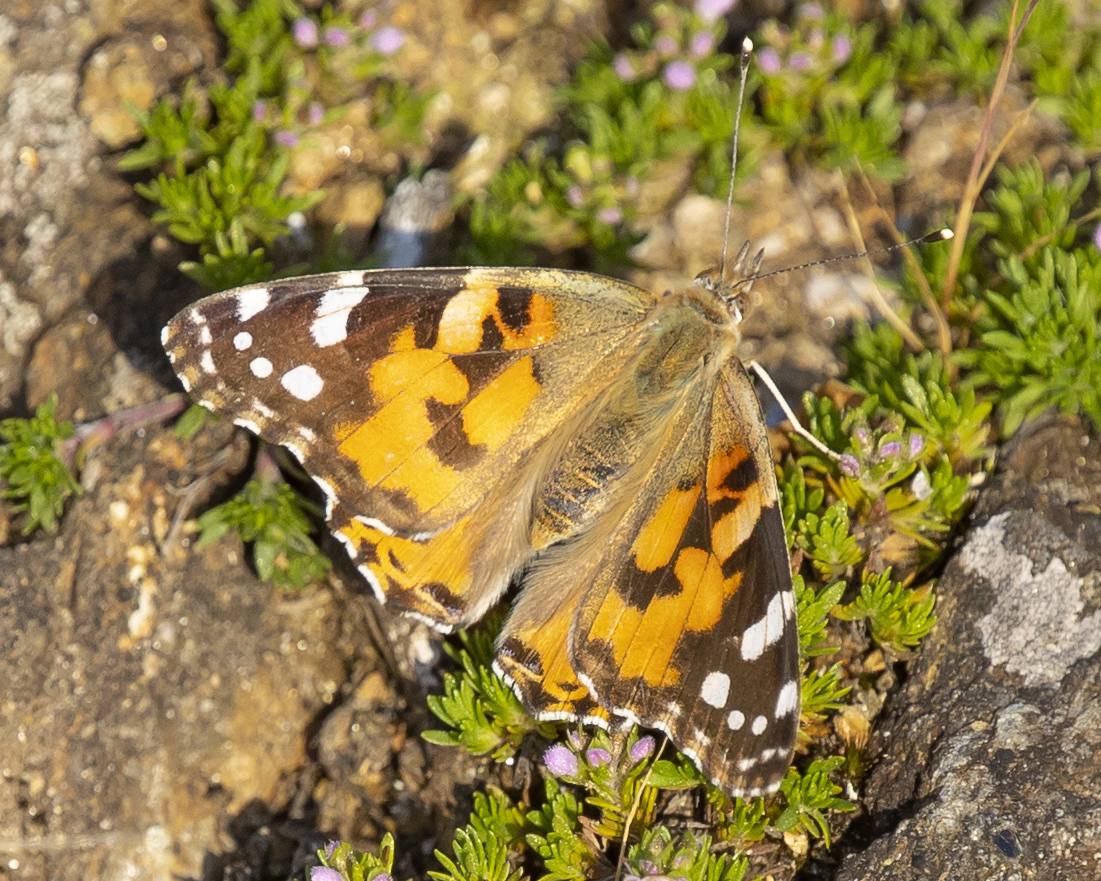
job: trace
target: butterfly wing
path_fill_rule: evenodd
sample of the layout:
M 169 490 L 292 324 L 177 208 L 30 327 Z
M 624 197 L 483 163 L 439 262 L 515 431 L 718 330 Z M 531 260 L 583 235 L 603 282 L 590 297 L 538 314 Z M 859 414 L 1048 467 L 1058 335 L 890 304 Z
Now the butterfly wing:
M 586 702 L 595 699 L 607 713 L 662 730 L 720 787 L 736 795 L 753 796 L 776 789 L 789 765 L 798 725 L 800 692 L 795 604 L 775 476 L 760 408 L 741 362 L 731 357 L 714 382 L 700 382 L 685 399 L 629 508 L 611 524 L 595 527 L 590 540 L 550 555 L 525 579 L 527 589 L 507 627 L 497 662 L 530 706 L 551 719 L 574 713 L 599 719 Z M 565 649 L 541 636 L 540 600 L 557 593 L 575 610 Z M 572 683 L 561 677 L 563 650 L 576 677 Z M 555 673 L 549 685 L 539 674 Z
M 520 523 L 524 487 L 516 484 L 517 467 L 608 384 L 655 296 L 628 284 L 588 274 L 536 269 L 474 269 L 348 271 L 254 285 L 214 295 L 179 313 L 164 330 L 163 343 L 184 385 L 200 402 L 271 441 L 288 446 L 328 495 L 330 524 L 378 592 L 444 629 L 477 619 L 530 554 Z

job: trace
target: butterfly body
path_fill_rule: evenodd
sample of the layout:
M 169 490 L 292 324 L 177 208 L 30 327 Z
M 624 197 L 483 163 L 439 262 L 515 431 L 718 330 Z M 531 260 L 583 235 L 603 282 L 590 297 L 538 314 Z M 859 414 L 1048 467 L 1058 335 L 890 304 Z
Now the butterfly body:
M 522 586 L 501 635 L 495 665 L 532 713 L 543 719 L 582 719 L 607 726 L 635 722 L 663 730 L 727 792 L 748 796 L 774 790 L 790 761 L 799 715 L 798 639 L 789 565 L 772 462 L 759 405 L 736 351 L 742 307 L 730 288 L 706 274 L 685 290 L 659 296 L 608 277 L 550 269 L 467 269 L 352 271 L 255 285 L 213 296 L 183 311 L 165 329 L 164 344 L 183 383 L 201 403 L 294 452 L 328 495 L 328 524 L 379 596 L 444 631 L 476 622 L 518 576 Z

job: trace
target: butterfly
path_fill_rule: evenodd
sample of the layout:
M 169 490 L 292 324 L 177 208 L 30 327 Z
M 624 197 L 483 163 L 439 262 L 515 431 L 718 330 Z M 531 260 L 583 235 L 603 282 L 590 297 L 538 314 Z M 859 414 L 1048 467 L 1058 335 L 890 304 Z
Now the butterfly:
M 765 423 L 747 371 L 736 352 L 748 284 L 712 270 L 680 290 L 656 294 L 617 279 L 584 272 L 531 268 L 439 268 L 348 271 L 254 284 L 211 296 L 182 311 L 163 329 L 162 342 L 183 385 L 201 404 L 294 454 L 326 494 L 328 525 L 380 599 L 445 632 L 474 624 L 516 583 L 519 589 L 496 645 L 494 666 L 534 718 L 591 723 L 614 729 L 633 723 L 662 731 L 718 786 L 733 796 L 752 797 L 776 790 L 792 758 L 800 711 L 799 639 L 789 557 Z

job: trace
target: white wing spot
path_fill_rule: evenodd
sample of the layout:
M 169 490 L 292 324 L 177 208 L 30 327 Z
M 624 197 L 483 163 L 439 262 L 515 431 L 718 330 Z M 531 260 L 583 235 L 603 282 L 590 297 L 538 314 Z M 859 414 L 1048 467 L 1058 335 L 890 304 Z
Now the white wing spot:
M 299 426 L 298 431 L 299 435 L 307 444 L 315 442 L 317 439 L 316 433 L 311 429 L 305 426 Z
M 362 285 L 366 274 L 362 271 L 346 271 L 338 274 L 337 279 L 337 286 L 344 287 L 353 287 Z
M 184 374 L 179 374 L 178 376 L 182 386 L 186 392 L 191 392 L 191 383 L 188 377 Z
M 737 768 L 741 771 L 747 771 L 757 764 L 759 758 L 755 757 L 742 758 L 737 763 Z M 759 792 L 756 790 L 750 790 L 751 797 Z
M 764 616 L 758 621 L 746 629 L 742 639 L 741 652 L 743 660 L 750 661 L 758 659 L 766 648 L 776 643 L 781 637 L 784 631 L 784 625 L 783 602 L 781 594 L 777 593 L 773 597 Z
M 241 289 L 237 295 L 237 320 L 244 323 L 268 307 L 270 300 L 270 290 L 265 287 L 256 287 Z
M 199 335 L 200 343 L 205 346 L 209 346 L 213 341 L 212 334 L 209 325 L 203 324 L 200 330 Z
M 342 342 L 347 336 L 347 323 L 352 309 L 366 297 L 368 290 L 364 287 L 341 287 L 327 291 L 322 297 L 315 312 L 315 319 L 311 325 L 311 334 L 316 344 L 322 348 Z
M 725 706 L 729 693 L 731 682 L 728 675 L 720 671 L 713 671 L 706 676 L 701 687 L 701 698 L 707 704 L 719 710 Z
M 727 717 L 727 726 L 734 731 L 738 731 L 744 726 L 746 719 L 745 715 L 740 710 L 732 710 Z
M 235 424 L 245 429 L 254 434 L 260 435 L 261 431 L 260 426 L 254 421 L 243 418 L 237 418 L 233 420 Z
M 753 719 L 751 726 L 751 730 L 754 735 L 759 735 L 763 733 L 767 727 L 768 721 L 765 716 L 759 715 Z
M 355 545 L 348 536 L 339 531 L 332 533 L 345 546 L 348 556 L 354 561 L 358 556 L 358 551 Z
M 300 365 L 284 373 L 280 381 L 284 388 L 292 395 L 302 401 L 310 401 L 320 394 L 324 386 L 323 381 L 315 369 L 309 365 Z
M 331 484 L 325 479 L 316 476 L 313 478 L 323 491 L 329 500 L 337 500 L 337 493 Z
M 711 737 L 706 734 L 702 729 L 696 727 L 693 737 L 695 743 L 700 749 L 705 749 L 711 744 Z
M 241 331 L 234 336 L 233 341 L 234 347 L 239 351 L 244 351 L 248 349 L 252 346 L 253 340 L 252 334 L 246 331 Z
M 264 357 L 256 357 L 250 364 L 250 369 L 254 376 L 261 379 L 266 378 L 272 374 L 273 370 L 273 365 L 271 361 Z
M 284 445 L 288 451 L 292 453 L 298 461 L 300 463 L 304 463 L 305 455 L 303 450 L 296 445 L 290 442 L 284 442 Z
M 200 359 L 200 366 L 203 371 L 208 374 L 213 374 L 217 371 L 211 354 L 209 350 L 204 350 Z
M 275 417 L 275 413 L 270 407 L 254 397 L 250 404 L 251 409 L 265 419 L 270 420 Z
M 781 593 L 781 597 L 783 609 L 784 618 L 789 621 L 794 619 L 796 610 L 796 600 L 793 592 L 789 590 Z
M 794 681 L 790 681 L 783 686 L 779 693 L 774 714 L 775 718 L 780 718 L 795 712 L 798 706 L 800 697 L 798 684 Z
M 396 531 L 379 519 L 357 515 L 353 518 L 368 528 L 372 528 L 388 536 L 392 536 L 396 535 Z

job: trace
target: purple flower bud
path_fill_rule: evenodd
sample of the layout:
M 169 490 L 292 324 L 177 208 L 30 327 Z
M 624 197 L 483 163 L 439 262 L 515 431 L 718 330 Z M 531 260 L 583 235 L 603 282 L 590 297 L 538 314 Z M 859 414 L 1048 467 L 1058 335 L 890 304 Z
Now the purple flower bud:
M 277 144 L 287 147 L 295 147 L 299 142 L 299 136 L 295 133 L 290 131 L 282 130 L 275 133 L 275 140 Z
M 663 71 L 663 78 L 667 86 L 675 91 L 688 91 L 696 84 L 696 71 L 689 63 L 680 60 L 670 61 Z
M 629 57 L 623 53 L 617 53 L 613 59 L 612 64 L 613 71 L 619 79 L 625 82 L 630 82 L 634 80 L 636 75 L 633 65 Z
M 924 448 L 924 440 L 920 434 L 912 433 L 909 439 L 909 454 L 911 458 L 917 457 L 921 453 Z
M 714 22 L 728 13 L 736 4 L 737 0 L 696 0 L 694 8 L 697 15 L 703 21 L 709 24 Z
M 310 868 L 310 881 L 344 881 L 342 874 L 338 871 L 329 867 L 319 866 L 315 866 Z
M 584 194 L 582 188 L 576 184 L 568 186 L 566 193 L 566 198 L 571 207 L 576 208 L 580 207 L 583 203 L 584 199 Z
M 632 762 L 636 764 L 643 761 L 653 753 L 655 746 L 654 737 L 647 735 L 639 739 L 632 747 L 630 751 L 630 757 Z
M 822 7 L 815 3 L 807 3 L 800 8 L 799 12 L 801 17 L 809 19 L 820 19 L 824 17 L 824 12 Z
M 633 198 L 637 196 L 640 190 L 640 183 L 636 175 L 628 175 L 623 184 L 625 195 L 630 198 Z
M 377 13 L 373 9 L 369 9 L 360 16 L 358 23 L 361 28 L 365 30 L 372 30 L 377 23 L 378 19 Z
M 317 23 L 313 20 L 308 18 L 299 18 L 293 23 L 291 31 L 293 40 L 299 47 L 308 49 L 314 48 L 318 45 L 319 37 L 319 31 Z
M 781 70 L 782 66 L 782 62 L 779 55 L 776 50 L 770 47 L 766 47 L 759 52 L 757 58 L 758 64 L 761 71 L 767 75 L 777 75 Z
M 714 35 L 708 31 L 700 31 L 693 35 L 689 44 L 689 54 L 694 58 L 702 58 L 708 55 L 713 51 L 715 43 Z
M 404 44 L 404 34 L 402 30 L 393 26 L 383 26 L 371 37 L 371 44 L 375 51 L 382 55 L 392 55 L 401 49 Z
M 792 54 L 789 60 L 789 66 L 794 70 L 805 70 L 811 67 L 813 60 L 809 54 L 802 52 L 797 52 Z
M 332 857 L 333 854 L 340 845 L 341 842 L 337 840 L 331 840 L 326 844 L 325 853 L 327 859 Z
M 883 459 L 889 458 L 897 456 L 901 452 L 902 446 L 900 442 L 896 441 L 890 441 L 881 445 L 880 452 L 880 457 Z
M 831 46 L 832 50 L 832 60 L 835 65 L 840 66 L 846 63 L 852 55 L 852 42 L 848 37 L 838 36 L 833 38 Z
M 660 34 L 654 41 L 653 45 L 655 49 L 661 56 L 666 58 L 674 56 L 679 51 L 679 46 L 676 40 L 671 36 L 667 34 Z
M 374 877 L 373 881 L 393 881 L 390 875 L 386 873 L 382 873 Z
M 327 27 L 323 33 L 323 38 L 325 43 L 330 46 L 337 47 L 342 47 L 350 44 L 350 36 L 345 28 L 335 27 Z
M 579 730 L 574 729 L 568 732 L 567 738 L 575 750 L 580 750 L 582 746 L 582 738 Z
M 868 429 L 862 426 L 861 426 L 854 429 L 853 434 L 861 445 L 866 445 L 870 439 L 870 435 Z
M 252 111 L 252 117 L 254 122 L 261 123 L 265 120 L 267 113 L 267 103 L 262 100 L 258 100 L 253 104 Z
M 598 768 L 610 764 L 612 759 L 611 755 L 607 750 L 600 748 L 589 748 L 585 754 L 586 760 L 591 767 Z
M 602 208 L 597 214 L 597 219 L 601 222 L 607 225 L 612 226 L 616 225 L 623 220 L 623 213 L 621 209 L 617 207 Z
M 555 776 L 561 776 L 572 777 L 577 775 L 579 768 L 579 764 L 577 756 L 565 746 L 557 744 L 548 748 L 544 753 L 543 760 L 549 772 Z
M 851 454 L 843 454 L 840 459 L 839 466 L 841 471 L 847 476 L 855 478 L 860 474 L 861 469 L 860 464 L 856 457 Z

